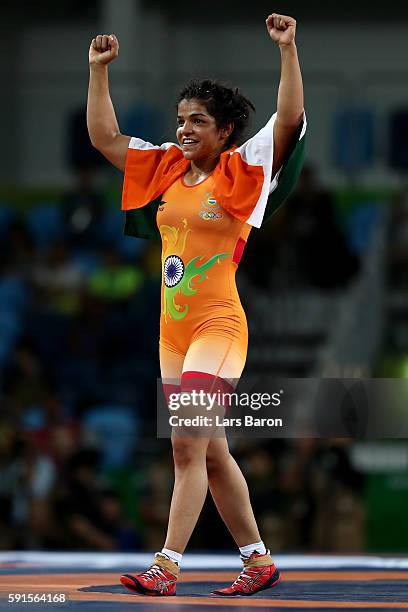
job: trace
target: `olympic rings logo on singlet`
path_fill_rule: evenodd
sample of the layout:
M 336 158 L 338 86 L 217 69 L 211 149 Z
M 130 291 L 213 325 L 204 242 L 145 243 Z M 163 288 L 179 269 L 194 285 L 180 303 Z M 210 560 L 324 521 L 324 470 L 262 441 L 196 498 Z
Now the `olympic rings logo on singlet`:
M 205 210 L 201 210 L 199 214 L 200 217 L 205 220 L 214 219 L 220 219 L 223 217 L 223 213 L 221 212 L 209 211 Z
M 220 206 L 217 202 L 215 198 L 211 197 L 211 195 L 208 191 L 205 197 L 201 204 L 201 209 L 198 215 L 204 220 L 217 220 L 223 218 L 223 213 Z

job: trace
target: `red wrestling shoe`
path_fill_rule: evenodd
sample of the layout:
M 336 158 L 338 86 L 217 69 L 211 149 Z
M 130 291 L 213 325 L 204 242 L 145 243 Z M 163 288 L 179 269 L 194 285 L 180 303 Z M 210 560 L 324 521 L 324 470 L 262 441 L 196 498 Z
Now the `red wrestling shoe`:
M 210 595 L 227 596 L 234 596 L 238 595 L 245 596 L 249 596 L 261 591 L 272 587 L 278 584 L 281 580 L 279 571 L 274 564 L 268 550 L 266 554 L 259 554 L 255 552 L 248 558 L 241 557 L 244 567 L 238 577 L 231 586 L 221 589 L 213 591 Z
M 153 563 L 147 571 L 135 575 L 125 574 L 120 577 L 120 582 L 127 588 L 132 591 L 143 595 L 156 596 L 170 596 L 175 595 L 176 590 L 176 586 L 179 570 L 179 566 L 167 557 L 160 553 L 156 553 Z

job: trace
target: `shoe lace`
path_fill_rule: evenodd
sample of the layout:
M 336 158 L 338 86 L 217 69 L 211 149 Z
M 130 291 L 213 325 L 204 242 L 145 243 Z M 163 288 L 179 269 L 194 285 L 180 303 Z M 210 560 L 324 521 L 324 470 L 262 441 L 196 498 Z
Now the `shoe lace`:
M 150 568 L 141 574 L 141 577 L 146 578 L 158 577 L 164 579 L 162 578 L 167 579 L 166 575 L 164 573 L 163 568 L 157 565 L 152 565 Z
M 236 579 L 233 583 L 232 586 L 236 586 L 240 584 L 246 585 L 248 580 L 251 580 L 258 572 L 258 568 L 244 567 L 237 578 Z

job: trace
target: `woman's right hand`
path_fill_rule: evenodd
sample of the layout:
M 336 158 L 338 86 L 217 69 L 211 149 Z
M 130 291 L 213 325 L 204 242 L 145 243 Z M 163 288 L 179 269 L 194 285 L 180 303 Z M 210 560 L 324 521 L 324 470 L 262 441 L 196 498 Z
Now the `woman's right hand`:
M 97 35 L 91 42 L 89 53 L 89 64 L 99 64 L 106 65 L 118 57 L 119 48 L 119 44 L 118 40 L 114 34 L 109 35 Z

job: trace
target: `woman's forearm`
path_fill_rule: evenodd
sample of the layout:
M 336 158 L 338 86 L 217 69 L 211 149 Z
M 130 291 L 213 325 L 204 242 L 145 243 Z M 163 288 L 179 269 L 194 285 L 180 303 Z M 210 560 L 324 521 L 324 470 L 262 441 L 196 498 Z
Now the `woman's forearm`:
M 90 139 L 93 145 L 98 149 L 102 151 L 111 145 L 120 132 L 109 90 L 108 71 L 107 65 L 95 63 L 90 65 L 90 73 L 87 108 L 87 122 Z
M 278 91 L 277 108 L 277 120 L 282 126 L 289 127 L 297 127 L 303 115 L 304 103 L 303 85 L 301 72 L 295 42 L 279 46 L 281 55 L 281 77 Z

